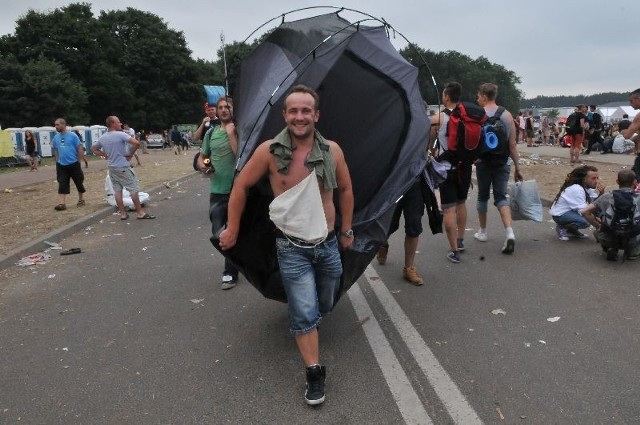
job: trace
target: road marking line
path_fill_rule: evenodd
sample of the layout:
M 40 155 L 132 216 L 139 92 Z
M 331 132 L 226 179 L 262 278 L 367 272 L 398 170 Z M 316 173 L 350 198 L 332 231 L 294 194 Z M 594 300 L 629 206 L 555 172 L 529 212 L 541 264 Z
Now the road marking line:
M 420 424 L 431 425 L 432 422 L 397 358 L 365 298 L 358 284 L 354 284 L 347 293 L 376 359 L 405 423 L 410 424 Z
M 370 264 L 364 274 L 375 294 L 388 314 L 391 320 L 438 396 L 456 424 L 482 424 L 482 422 L 464 396 L 439 362 L 410 321 L 377 273 Z

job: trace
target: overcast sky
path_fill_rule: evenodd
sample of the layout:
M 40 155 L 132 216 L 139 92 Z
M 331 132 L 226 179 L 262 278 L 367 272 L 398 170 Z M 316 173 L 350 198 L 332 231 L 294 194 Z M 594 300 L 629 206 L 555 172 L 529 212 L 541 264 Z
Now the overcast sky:
M 176 1 L 170 0 L 96 0 L 90 1 L 95 17 L 103 10 L 123 10 L 130 6 L 152 13 L 162 18 L 172 29 L 183 32 L 194 57 L 216 60 L 216 52 L 220 45 L 220 35 L 223 31 L 227 42 L 243 40 L 263 23 L 292 10 L 309 6 L 330 5 L 356 9 L 385 20 L 412 42 L 423 48 L 435 51 L 455 50 L 475 58 L 482 55 L 516 73 L 522 82 L 519 86 L 527 98 L 543 95 L 567 95 L 592 94 L 611 91 L 628 92 L 640 87 L 640 36 L 631 32 L 639 28 L 640 4 L 637 0 L 582 0 L 541 1 L 465 0 L 452 1 L 406 0 L 335 0 L 331 2 L 319 0 L 246 0 L 225 1 L 201 0 Z M 64 6 L 75 1 L 55 0 L 1 0 L 0 35 L 14 33 L 16 20 L 30 9 L 45 11 Z M 318 9 L 288 15 L 287 21 L 328 12 L 332 9 Z M 407 44 L 399 36 L 393 41 L 397 48 Z M 351 21 L 359 19 L 356 14 L 344 13 L 344 17 Z M 265 28 L 271 28 L 279 23 L 278 19 Z M 261 29 L 250 41 L 265 31 Z

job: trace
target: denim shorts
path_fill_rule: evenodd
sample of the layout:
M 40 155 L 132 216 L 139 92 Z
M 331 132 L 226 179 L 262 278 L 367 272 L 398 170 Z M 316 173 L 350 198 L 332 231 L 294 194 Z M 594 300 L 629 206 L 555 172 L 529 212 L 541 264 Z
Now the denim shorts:
M 339 290 L 342 266 L 337 239 L 334 235 L 315 247 L 297 247 L 284 237 L 276 237 L 277 255 L 282 282 L 287 296 L 288 304 L 288 311 L 291 334 L 300 335 L 308 333 L 318 326 L 322 318 L 332 310 Z
M 486 213 L 488 209 L 488 201 L 490 197 L 491 188 L 493 188 L 494 205 L 498 208 L 509 205 L 506 195 L 510 173 L 510 165 L 508 164 L 498 167 L 488 166 L 480 161 L 476 163 L 476 173 L 478 190 L 477 207 L 477 211 L 481 213 Z

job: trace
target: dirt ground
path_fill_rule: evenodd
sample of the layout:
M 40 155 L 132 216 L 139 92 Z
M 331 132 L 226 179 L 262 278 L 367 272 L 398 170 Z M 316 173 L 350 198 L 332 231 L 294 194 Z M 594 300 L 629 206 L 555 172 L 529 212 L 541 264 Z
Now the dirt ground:
M 86 169 L 85 180 L 87 191 L 85 195 L 87 206 L 79 208 L 75 206 L 76 192 L 73 186 L 68 203 L 68 210 L 61 212 L 54 211 L 53 207 L 56 203 L 57 184 L 54 180 L 16 188 L 10 193 L 0 193 L 0 201 L 3 206 L 0 210 L 0 253 L 7 254 L 25 243 L 39 238 L 61 227 L 107 206 L 104 189 L 106 170 L 96 170 L 91 168 Z M 148 191 L 164 183 L 184 176 L 193 172 L 192 161 L 194 150 L 185 155 L 174 155 L 171 150 L 162 152 L 153 152 L 149 155 L 141 155 L 143 166 L 134 168 L 140 180 L 141 191 Z M 521 154 L 521 172 L 526 180 L 536 179 L 541 197 L 548 200 L 553 199 L 564 179 L 574 166 L 568 163 L 568 150 L 558 150 L 558 157 L 542 157 L 538 159 L 530 159 L 530 155 Z M 599 169 L 601 181 L 610 189 L 615 187 L 615 178 L 621 166 L 605 164 L 595 164 Z
M 85 194 L 86 206 L 76 208 L 77 194 L 75 187 L 71 182 L 71 194 L 67 196 L 67 210 L 58 212 L 53 209 L 57 202 L 57 182 L 53 179 L 40 183 L 13 188 L 11 192 L 0 192 L 0 249 L 0 253 L 4 255 L 8 254 L 29 241 L 37 239 L 84 216 L 90 215 L 107 206 L 104 187 L 106 174 L 106 169 L 100 169 L 92 164 L 100 159 L 94 159 L 85 170 Z M 138 177 L 141 191 L 146 192 L 165 183 L 193 173 L 192 162 L 195 150 L 188 151 L 186 155 L 176 155 L 170 150 L 164 151 L 152 151 L 147 155 L 139 155 L 142 165 L 134 168 Z M 17 171 L 21 171 L 25 168 L 18 168 Z M 150 193 L 152 200 L 154 195 Z

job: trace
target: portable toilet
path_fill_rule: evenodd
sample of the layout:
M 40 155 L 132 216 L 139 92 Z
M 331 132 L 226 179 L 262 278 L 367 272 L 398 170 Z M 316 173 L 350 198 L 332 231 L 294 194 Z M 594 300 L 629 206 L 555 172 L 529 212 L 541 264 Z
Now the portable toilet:
M 7 128 L 3 130 L 5 130 L 10 132 L 12 145 L 14 151 L 19 151 L 24 150 L 24 142 L 23 133 L 21 128 Z
M 92 141 L 91 136 L 91 132 L 89 128 L 85 126 L 80 125 L 78 126 L 73 126 L 71 130 L 77 131 L 81 136 L 81 140 L 85 149 L 85 153 L 90 156 L 91 152 L 91 147 Z
M 106 133 L 107 131 L 107 127 L 102 125 L 93 125 L 91 126 L 90 127 L 90 137 L 91 143 L 93 143 L 97 141 L 99 137 Z M 90 151 L 90 147 L 89 145 L 89 149 Z
M 37 135 L 39 142 L 39 152 L 42 157 L 53 157 L 52 148 L 52 141 L 56 133 L 56 127 L 46 126 L 36 128 Z

